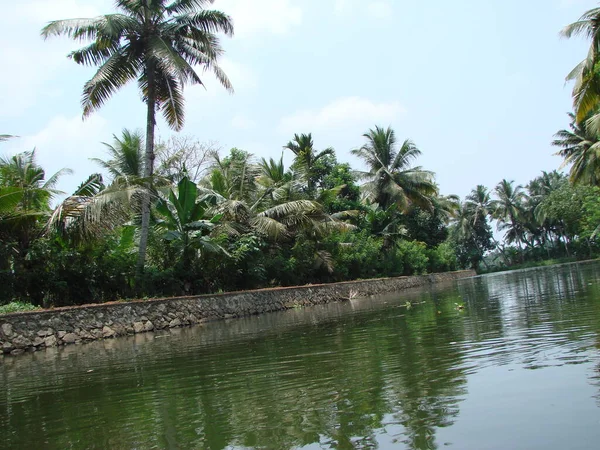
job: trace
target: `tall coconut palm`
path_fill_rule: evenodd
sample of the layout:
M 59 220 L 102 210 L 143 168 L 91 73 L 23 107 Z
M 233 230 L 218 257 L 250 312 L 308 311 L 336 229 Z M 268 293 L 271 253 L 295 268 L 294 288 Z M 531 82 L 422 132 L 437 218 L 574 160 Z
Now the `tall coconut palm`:
M 497 199 L 493 201 L 493 217 L 498 220 L 498 229 L 502 230 L 506 232 L 505 239 L 508 243 L 516 242 L 517 243 L 523 243 L 530 247 L 530 242 L 526 239 L 527 227 L 522 219 L 525 214 L 524 203 L 526 199 L 526 195 L 521 185 L 514 185 L 514 181 L 510 181 L 503 179 L 494 189 Z
M 561 149 L 556 154 L 564 158 L 563 167 L 570 165 L 570 179 L 572 183 L 579 184 L 600 185 L 600 134 L 591 129 L 586 121 L 578 122 L 574 114 L 568 113 L 571 120 L 570 126 L 570 130 L 561 130 L 555 134 L 555 139 L 552 143 L 552 145 Z
M 493 204 L 490 193 L 487 187 L 481 185 L 477 185 L 466 198 L 465 204 L 473 211 L 474 219 L 478 214 L 485 218 L 491 215 L 492 211 Z
M 469 261 L 474 268 L 477 268 L 482 261 L 487 269 L 490 268 L 484 257 L 486 252 L 493 249 L 492 240 L 492 233 L 485 216 L 481 212 L 477 212 L 471 203 L 459 203 L 454 219 L 454 225 L 452 229 L 452 233 L 457 242 L 465 253 L 464 257 Z
M 65 35 L 76 40 L 92 40 L 91 44 L 70 53 L 69 57 L 79 64 L 99 67 L 96 73 L 84 86 L 82 100 L 84 118 L 99 108 L 119 89 L 132 81 L 137 81 L 143 99 L 147 106 L 146 143 L 144 175 L 149 190 L 154 166 L 154 138 L 156 109 L 160 109 L 169 126 L 179 131 L 184 125 L 184 105 L 183 88 L 185 84 L 204 84 L 193 66 L 212 71 L 223 86 L 232 91 L 231 83 L 217 63 L 219 57 L 223 52 L 216 34 L 222 32 L 229 36 L 233 35 L 233 26 L 230 17 L 219 11 L 203 9 L 211 0 L 116 0 L 116 6 L 119 12 L 88 19 L 76 19 L 53 21 L 42 29 L 43 38 L 60 35 Z M 139 248 L 138 271 L 143 270 L 145 259 L 150 219 L 150 196 L 145 194 L 142 206 L 142 223 Z
M 585 59 L 576 66 L 567 76 L 567 80 L 575 82 L 573 90 L 573 101 L 577 122 L 582 122 L 593 112 L 597 110 L 600 105 L 600 78 L 598 74 L 598 66 L 600 51 L 600 6 L 587 11 L 575 22 L 565 27 L 561 32 L 562 36 L 568 38 L 575 36 L 583 36 L 589 39 L 591 43 L 588 53 Z
M 335 154 L 333 148 L 328 148 L 322 151 L 318 152 L 314 149 L 314 144 L 312 134 L 295 134 L 293 140 L 287 143 L 284 148 L 293 152 L 295 156 L 294 163 L 294 169 L 302 174 L 306 177 L 307 186 L 309 194 L 314 194 L 316 183 L 314 170 L 317 162 L 326 156 Z
M 398 149 L 395 133 L 389 126 L 387 129 L 377 126 L 363 135 L 368 142 L 360 148 L 351 151 L 352 153 L 362 159 L 367 165 L 369 171 L 359 174 L 370 181 L 364 186 L 371 200 L 387 210 L 392 204 L 396 204 L 401 211 L 406 211 L 411 204 L 430 209 L 432 205 L 431 197 L 437 194 L 437 188 L 433 180 L 433 173 L 425 170 L 420 167 L 411 167 L 411 163 L 422 153 L 411 140 L 406 139 Z

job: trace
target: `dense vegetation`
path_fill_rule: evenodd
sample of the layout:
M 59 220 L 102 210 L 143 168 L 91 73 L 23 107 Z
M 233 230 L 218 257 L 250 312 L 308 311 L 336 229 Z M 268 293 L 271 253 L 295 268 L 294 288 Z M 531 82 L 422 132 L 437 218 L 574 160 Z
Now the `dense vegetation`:
M 144 296 L 165 296 L 425 273 L 472 267 L 479 270 L 495 270 L 554 259 L 595 257 L 598 253 L 597 227 L 600 222 L 599 172 L 600 92 L 598 62 L 600 8 L 591 11 L 564 31 L 565 36 L 584 32 L 594 40 L 589 56 L 568 76 L 576 80 L 570 130 L 559 131 L 554 142 L 571 173 L 543 172 L 524 187 L 506 179 L 491 188 L 477 185 L 464 200 L 440 193 L 433 173 L 415 165 L 421 152 L 411 140 L 398 141 L 392 129 L 377 126 L 365 133 L 352 153 L 365 163 L 362 172 L 338 160 L 333 148 L 318 150 L 310 134 L 297 134 L 283 148 L 294 160 L 288 168 L 282 160 L 260 159 L 236 147 L 222 154 L 189 138 L 174 138 L 166 142 L 155 142 L 155 111 L 161 110 L 168 124 L 177 131 L 183 126 L 183 85 L 202 82 L 192 66 L 209 68 L 227 89 L 233 89 L 217 62 L 222 52 L 217 33 L 234 34 L 231 19 L 223 13 L 202 8 L 209 2 L 188 0 L 117 1 L 119 13 L 96 18 L 51 22 L 42 32 L 44 37 L 59 35 L 91 40 L 91 44 L 70 54 L 75 63 L 98 66 L 97 72 L 83 89 L 84 116 L 102 106 L 116 91 L 130 81 L 137 81 L 148 112 L 145 134 L 125 129 L 106 148 L 105 159 L 96 159 L 100 173 L 92 174 L 68 197 L 55 189 L 60 177 L 70 175 L 67 169 L 50 176 L 36 163 L 35 150 L 0 159 L 0 304 L 23 300 L 39 306 L 57 306 Z M 493 225 L 505 234 L 500 242 L 494 237 Z M 2 142 L 13 137 L 0 134 Z

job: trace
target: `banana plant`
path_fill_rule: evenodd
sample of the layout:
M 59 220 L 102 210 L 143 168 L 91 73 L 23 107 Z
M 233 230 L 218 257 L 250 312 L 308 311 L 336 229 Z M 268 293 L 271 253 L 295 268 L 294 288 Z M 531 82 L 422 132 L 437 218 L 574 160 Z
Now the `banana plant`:
M 212 197 L 200 197 L 198 186 L 185 175 L 175 188 L 171 188 L 165 193 L 161 195 L 156 205 L 156 211 L 158 215 L 157 226 L 162 232 L 162 238 L 178 247 L 182 253 L 182 263 L 184 269 L 189 269 L 194 257 L 206 253 L 226 253 L 222 247 L 215 243 L 210 236 L 211 232 L 221 219 L 222 214 L 211 215 L 207 212 L 214 204 Z

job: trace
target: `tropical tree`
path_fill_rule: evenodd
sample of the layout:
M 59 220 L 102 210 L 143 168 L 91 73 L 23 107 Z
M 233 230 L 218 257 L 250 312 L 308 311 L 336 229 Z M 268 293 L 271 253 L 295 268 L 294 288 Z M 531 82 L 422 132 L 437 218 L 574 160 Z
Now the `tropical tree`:
M 297 171 L 306 178 L 308 195 L 314 195 L 316 186 L 317 178 L 315 171 L 316 164 L 325 157 L 331 155 L 335 155 L 333 148 L 328 148 L 319 152 L 314 149 L 314 144 L 312 134 L 295 134 L 293 140 L 287 143 L 284 148 L 293 152 L 295 156 L 294 160 L 293 169 Z
M 278 162 L 271 157 L 268 162 L 265 158 L 262 158 L 258 165 L 260 169 L 260 174 L 257 179 L 258 185 L 262 188 L 262 192 L 255 205 L 257 206 L 264 201 L 268 199 L 271 205 L 294 199 L 294 194 L 299 191 L 300 185 L 300 181 L 290 171 L 286 171 L 283 161 L 283 154 Z
M 386 210 L 393 204 L 397 204 L 399 211 L 406 211 L 410 205 L 416 205 L 428 209 L 432 206 L 431 197 L 437 194 L 437 187 L 433 180 L 433 173 L 424 170 L 420 167 L 411 167 L 411 164 L 421 153 L 414 143 L 407 138 L 398 149 L 395 133 L 390 127 L 386 129 L 378 126 L 362 135 L 367 141 L 365 145 L 351 152 L 362 159 L 367 165 L 368 171 L 359 174 L 369 180 L 363 187 L 371 201 L 376 203 Z
M 21 153 L 9 158 L 0 158 L 0 242 L 6 247 L 3 252 L 7 260 L 12 260 L 14 271 L 18 273 L 27 271 L 27 256 L 33 242 L 43 235 L 45 222 L 51 213 L 50 202 L 56 195 L 62 193 L 56 189 L 56 185 L 62 175 L 70 173 L 70 169 L 63 169 L 47 178 L 44 169 L 38 164 L 34 150 Z M 0 261 L 0 266 L 7 266 L 9 261 Z
M 162 194 L 156 206 L 156 211 L 159 217 L 156 227 L 163 232 L 163 239 L 178 246 L 181 251 L 181 263 L 184 271 L 189 269 L 195 256 L 207 252 L 218 252 L 224 250 L 212 240 L 209 235 L 221 218 L 221 214 L 214 215 L 207 213 L 212 206 L 207 198 L 201 198 L 197 185 L 188 178 L 184 176 L 179 182 L 176 189 L 168 189 L 167 193 Z
M 532 246 L 527 237 L 527 228 L 524 221 L 522 220 L 525 213 L 524 204 L 526 199 L 526 195 L 521 185 L 514 185 L 514 181 L 510 181 L 503 179 L 494 189 L 497 198 L 493 202 L 493 216 L 498 222 L 498 229 L 506 232 L 505 239 L 509 244 L 515 242 L 519 244 L 523 243 L 528 246 Z
M 185 84 L 204 84 L 193 66 L 199 66 L 204 70 L 211 70 L 223 86 L 232 91 L 231 83 L 217 63 L 219 57 L 223 52 L 216 34 L 222 32 L 229 36 L 233 35 L 233 26 L 230 17 L 221 12 L 202 8 L 211 0 L 116 0 L 118 12 L 89 19 L 76 19 L 53 21 L 42 29 L 43 38 L 60 35 L 65 35 L 76 40 L 92 40 L 91 44 L 70 53 L 69 57 L 81 65 L 100 66 L 96 73 L 84 86 L 82 100 L 84 118 L 99 108 L 118 90 L 131 81 L 136 80 L 147 108 L 144 172 L 147 187 L 150 191 L 155 157 L 154 148 L 155 114 L 159 108 L 169 126 L 179 131 L 184 125 L 184 107 L 183 88 Z M 142 219 L 139 248 L 138 271 L 142 271 L 144 266 L 150 222 L 150 197 L 147 192 L 142 203 Z
M 600 185 L 600 134 L 589 127 L 587 121 L 578 122 L 574 114 L 569 113 L 569 117 L 571 121 L 569 130 L 562 129 L 556 133 L 552 145 L 561 149 L 556 153 L 564 159 L 562 167 L 571 166 L 570 171 L 570 179 L 572 183 L 579 184 Z
M 112 182 L 122 186 L 127 186 L 135 184 L 140 185 L 145 173 L 144 166 L 144 135 L 139 131 L 132 131 L 124 129 L 120 138 L 113 134 L 113 144 L 103 143 L 108 153 L 110 159 L 106 160 L 98 158 L 91 159 L 109 173 L 112 178 Z
M 485 253 L 494 248 L 493 241 L 493 234 L 484 214 L 474 208 L 472 204 L 466 202 L 458 205 L 450 233 L 451 240 L 454 244 L 458 259 L 464 265 L 470 264 L 473 268 L 477 269 L 482 261 L 487 269 L 489 267 L 484 257 Z
M 472 211 L 474 218 L 477 216 L 487 217 L 491 215 L 494 205 L 489 191 L 487 187 L 483 185 L 477 185 L 470 193 L 466 198 L 466 204 Z
M 211 156 L 212 162 L 209 168 L 209 174 L 200 184 L 210 189 L 226 199 L 244 201 L 251 203 L 254 199 L 256 195 L 256 185 L 260 170 L 254 161 L 253 155 L 245 151 L 236 148 L 232 148 L 228 156 L 221 158 L 217 152 L 213 152 Z
M 587 119 L 591 113 L 595 113 L 600 105 L 600 80 L 598 68 L 600 49 L 600 8 L 598 7 L 587 11 L 575 22 L 567 26 L 561 31 L 561 35 L 566 38 L 570 38 L 574 36 L 583 36 L 589 39 L 591 43 L 588 53 L 585 59 L 576 66 L 567 76 L 567 81 L 574 81 L 573 96 L 573 103 L 576 121 L 580 123 Z

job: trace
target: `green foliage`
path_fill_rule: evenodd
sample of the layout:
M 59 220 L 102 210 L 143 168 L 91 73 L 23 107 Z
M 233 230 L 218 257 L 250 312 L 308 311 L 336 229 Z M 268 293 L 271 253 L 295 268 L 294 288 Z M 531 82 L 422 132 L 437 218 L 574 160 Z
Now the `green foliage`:
M 402 223 L 406 228 L 408 238 L 423 242 L 429 247 L 435 247 L 445 241 L 448 236 L 448 231 L 443 217 L 439 214 L 437 209 L 430 211 L 414 206 L 402 218 Z
M 402 264 L 402 269 L 399 267 L 395 268 L 404 275 L 418 274 L 418 275 L 427 273 L 427 271 L 429 260 L 426 243 L 421 242 L 404 240 L 397 243 L 396 254 L 396 258 L 397 262 Z
M 40 308 L 29 303 L 17 301 L 14 302 L 11 302 L 5 305 L 0 306 L 0 314 L 6 314 L 23 312 L 34 311 L 40 309 Z
M 438 245 L 437 247 L 428 249 L 427 254 L 429 261 L 429 267 L 428 271 L 435 273 L 459 270 L 459 262 L 454 248 L 451 242 L 445 242 Z

